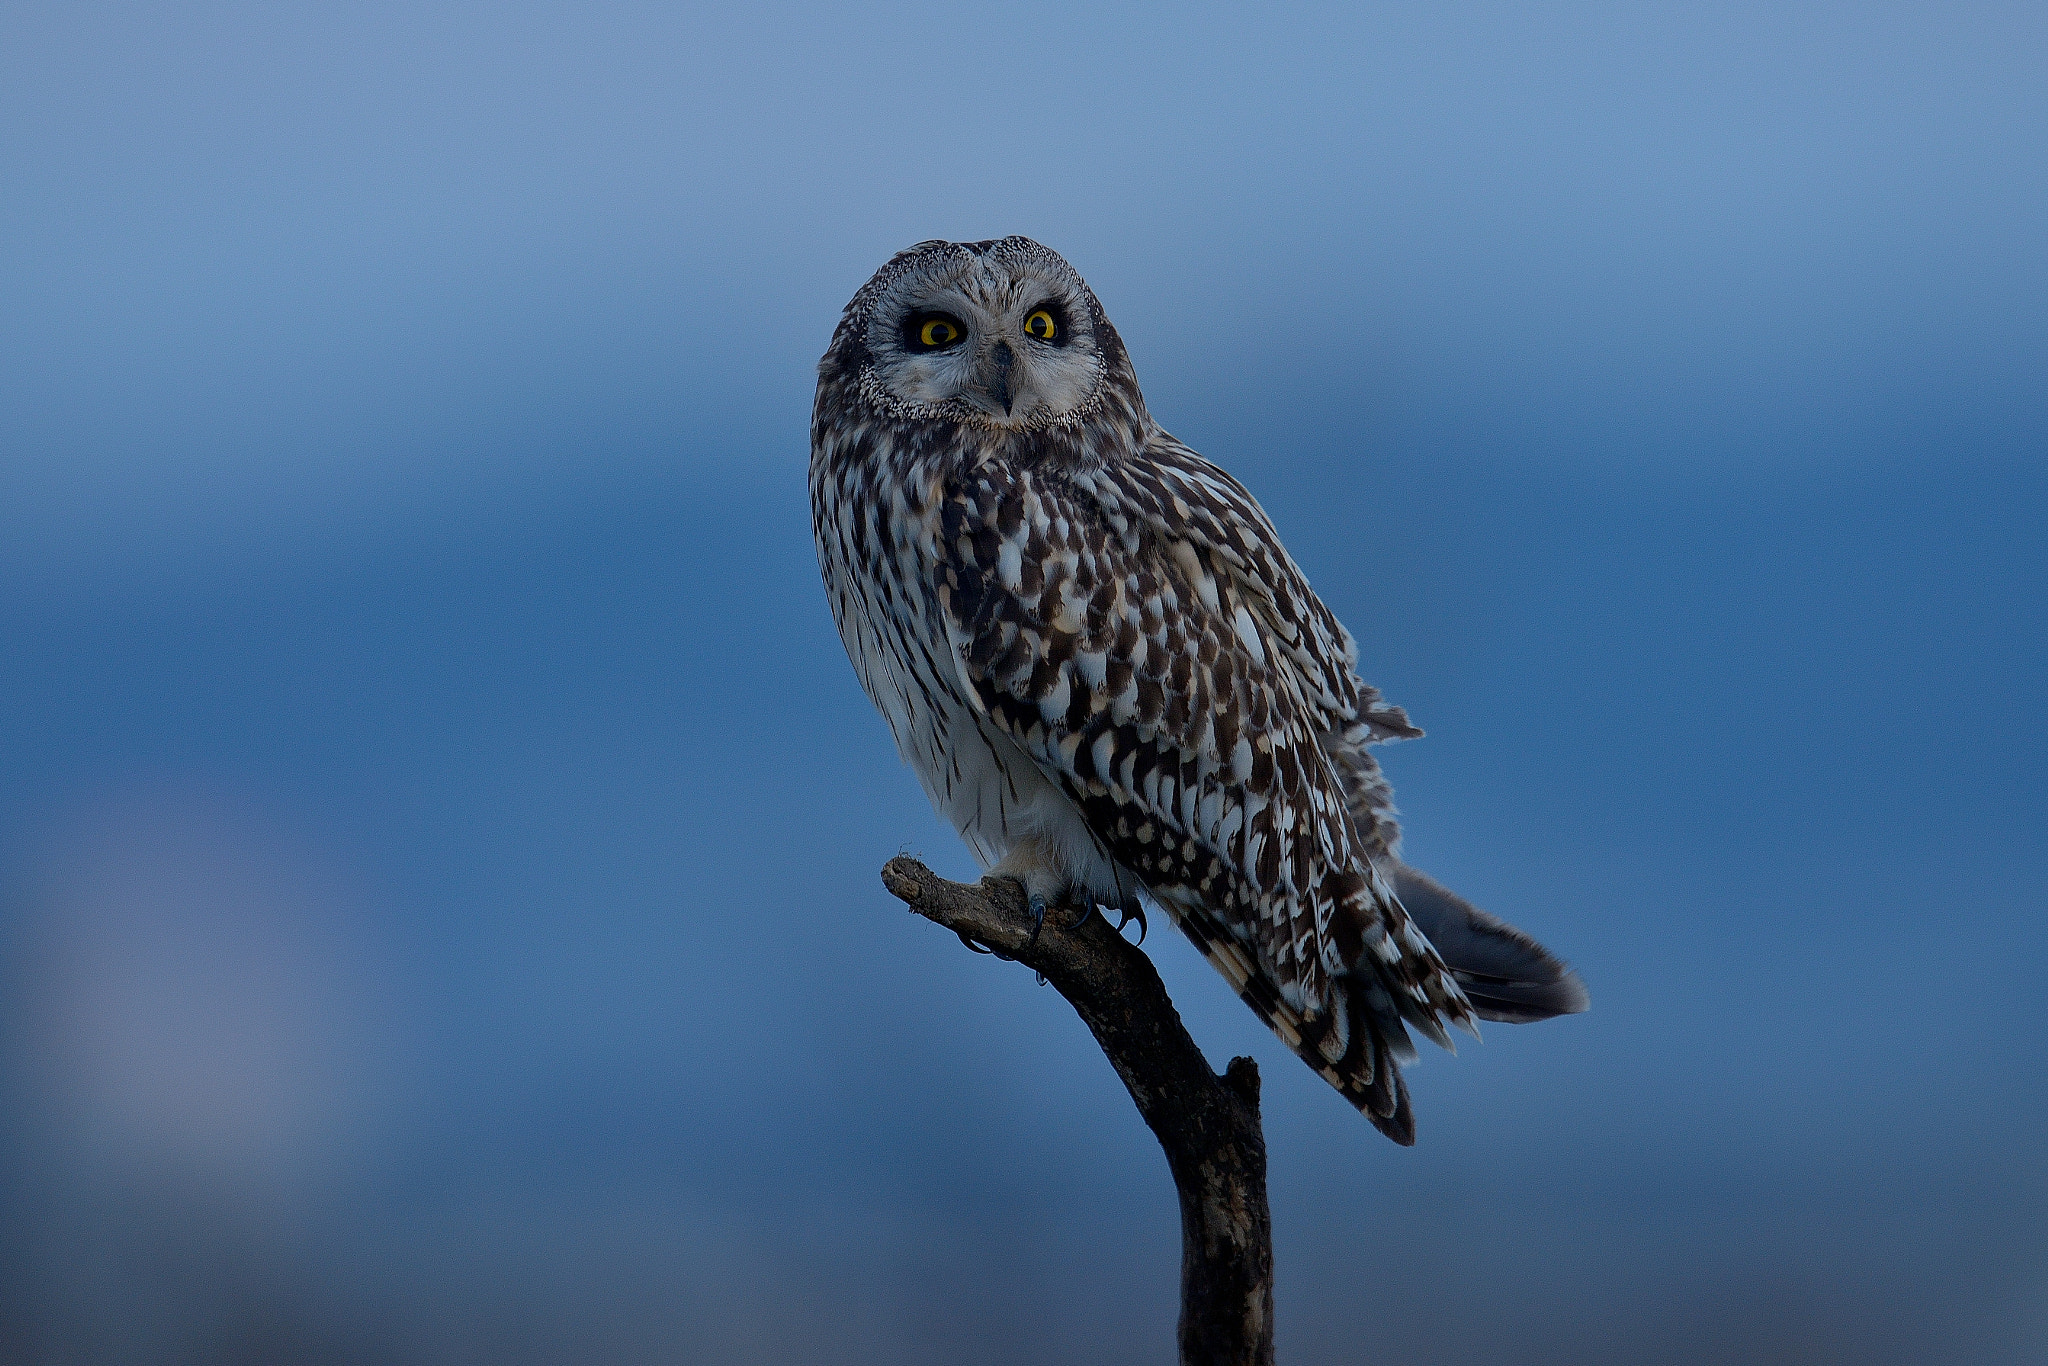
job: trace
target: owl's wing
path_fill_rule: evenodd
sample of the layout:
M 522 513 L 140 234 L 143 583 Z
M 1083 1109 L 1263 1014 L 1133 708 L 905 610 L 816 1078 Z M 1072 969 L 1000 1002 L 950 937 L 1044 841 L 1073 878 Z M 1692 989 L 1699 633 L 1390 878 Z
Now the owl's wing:
M 1114 529 L 1135 528 L 1201 549 L 1231 579 L 1268 633 L 1305 701 L 1334 730 L 1357 726 L 1373 740 L 1419 737 L 1402 708 L 1385 703 L 1377 691 L 1356 677 L 1357 648 L 1352 636 L 1310 587 L 1257 500 L 1232 475 L 1163 432 L 1148 443 L 1142 460 L 1120 462 L 1074 477 L 1075 484 L 1090 495 Z
M 1350 639 L 1304 584 L 1253 501 L 1230 481 L 1248 516 L 1215 497 L 1194 517 L 1199 487 L 1177 482 L 1163 504 L 1180 525 L 1141 510 L 1140 487 L 986 463 L 947 488 L 938 531 L 938 596 L 963 683 L 989 718 L 1073 797 L 1108 852 L 1171 909 L 1242 994 L 1307 1059 L 1380 1122 L 1406 1097 L 1387 1055 L 1406 1049 L 1403 1018 L 1448 1047 L 1443 1023 L 1471 1024 L 1465 997 L 1366 857 L 1320 735 L 1352 725 L 1408 728 L 1349 672 Z M 1127 461 L 1125 478 L 1164 488 L 1170 475 Z
M 1159 432 L 1146 447 L 1145 460 L 1120 464 L 1076 477 L 1116 524 L 1132 524 L 1200 546 L 1242 591 L 1323 727 L 1318 742 L 1339 774 L 1360 840 L 1377 863 L 1391 857 L 1399 843 L 1399 831 L 1389 790 L 1368 747 L 1378 742 L 1421 736 L 1402 708 L 1386 703 L 1377 690 L 1358 679 L 1356 641 L 1311 589 L 1256 499 L 1233 476 L 1170 436 Z
M 1261 623 L 1283 642 L 1287 665 L 1300 673 L 1302 687 L 1324 724 L 1318 741 L 1340 777 L 1355 828 L 1409 914 L 1448 963 L 1480 1018 L 1519 1023 L 1587 1009 L 1586 990 L 1569 968 L 1523 932 L 1489 915 L 1393 857 L 1399 836 L 1388 786 L 1367 747 L 1381 740 L 1420 736 L 1401 709 L 1389 705 L 1356 675 L 1357 651 L 1353 639 L 1310 588 L 1255 499 L 1231 475 L 1163 433 L 1148 446 L 1146 462 L 1119 465 L 1079 479 L 1112 515 L 1137 521 L 1157 534 L 1186 536 L 1210 551 L 1258 610 Z

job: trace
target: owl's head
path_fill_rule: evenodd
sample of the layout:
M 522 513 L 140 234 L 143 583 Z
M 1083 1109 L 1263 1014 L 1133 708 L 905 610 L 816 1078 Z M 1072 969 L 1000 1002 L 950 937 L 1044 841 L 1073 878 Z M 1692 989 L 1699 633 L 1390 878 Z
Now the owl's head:
M 976 427 L 1030 431 L 1078 421 L 1092 415 L 1113 391 L 1142 406 L 1123 345 L 1087 284 L 1060 255 L 1028 238 L 1015 237 L 974 243 L 927 241 L 898 254 L 853 298 L 825 366 L 849 362 L 859 367 L 858 385 L 864 396 L 898 417 L 949 419 Z

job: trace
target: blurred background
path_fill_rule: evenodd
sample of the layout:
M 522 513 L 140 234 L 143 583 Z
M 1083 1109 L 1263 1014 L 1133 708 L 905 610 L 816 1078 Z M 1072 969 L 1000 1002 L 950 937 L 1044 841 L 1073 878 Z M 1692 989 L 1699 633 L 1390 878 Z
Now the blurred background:
M 846 299 L 894 250 L 926 237 L 1039 236 L 1086 274 L 1129 343 L 1155 416 L 1251 485 L 1363 648 L 1363 672 L 1431 733 L 1387 752 L 1419 866 L 1542 938 L 1582 970 L 1594 1011 L 1426 1057 L 1410 1072 L 1422 1141 L 1398 1151 L 1280 1048 L 1164 924 L 1147 945 L 1212 1059 L 1251 1052 L 1265 1067 L 1282 1361 L 2009 1363 L 2048 1361 L 2048 935 L 2048 685 L 2048 11 L 2037 4 L 1438 4 L 1301 7 L 18 3 L 0 13 L 0 1346 L 20 1363 L 1170 1362 L 1179 1234 L 1166 1166 L 1092 1042 L 1057 996 L 902 912 L 875 873 L 899 849 L 968 875 L 846 665 L 817 582 L 804 483 L 813 368 Z

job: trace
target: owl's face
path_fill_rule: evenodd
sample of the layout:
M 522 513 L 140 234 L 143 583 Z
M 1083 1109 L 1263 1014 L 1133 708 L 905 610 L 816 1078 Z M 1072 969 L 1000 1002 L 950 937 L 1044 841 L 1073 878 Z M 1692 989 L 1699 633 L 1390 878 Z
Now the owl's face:
M 1081 277 L 1057 254 L 1023 237 L 966 245 L 935 241 L 911 250 L 898 273 L 883 281 L 868 313 L 865 338 L 873 379 L 898 401 L 980 424 L 1014 428 L 1042 425 L 1083 408 L 1101 386 L 1105 370 L 1104 337 L 1098 335 L 1099 309 Z

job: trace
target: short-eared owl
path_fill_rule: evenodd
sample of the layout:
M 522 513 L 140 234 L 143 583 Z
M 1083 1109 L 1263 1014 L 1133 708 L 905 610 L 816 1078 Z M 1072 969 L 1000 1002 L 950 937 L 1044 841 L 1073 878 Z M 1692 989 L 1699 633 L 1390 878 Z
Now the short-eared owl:
M 1539 945 L 1399 861 L 1391 792 L 1368 746 L 1421 733 L 1355 674 L 1356 643 L 1310 588 L 1258 503 L 1234 478 L 1164 432 L 1148 414 L 1123 344 L 1088 286 L 1060 255 L 1024 237 L 991 242 L 924 242 L 896 256 L 852 297 L 819 368 L 810 481 L 815 538 L 834 618 L 863 686 L 889 722 L 899 751 L 990 873 L 1021 881 L 1040 914 L 1048 903 L 1135 909 L 1142 894 L 1163 908 L 1272 1030 L 1397 1143 L 1413 1142 L 1413 1116 L 1398 1065 L 1415 1057 L 1404 1023 L 1448 1047 L 1447 1024 L 1474 1029 L 1474 1018 L 1521 1022 L 1586 1008 L 1579 980 Z

